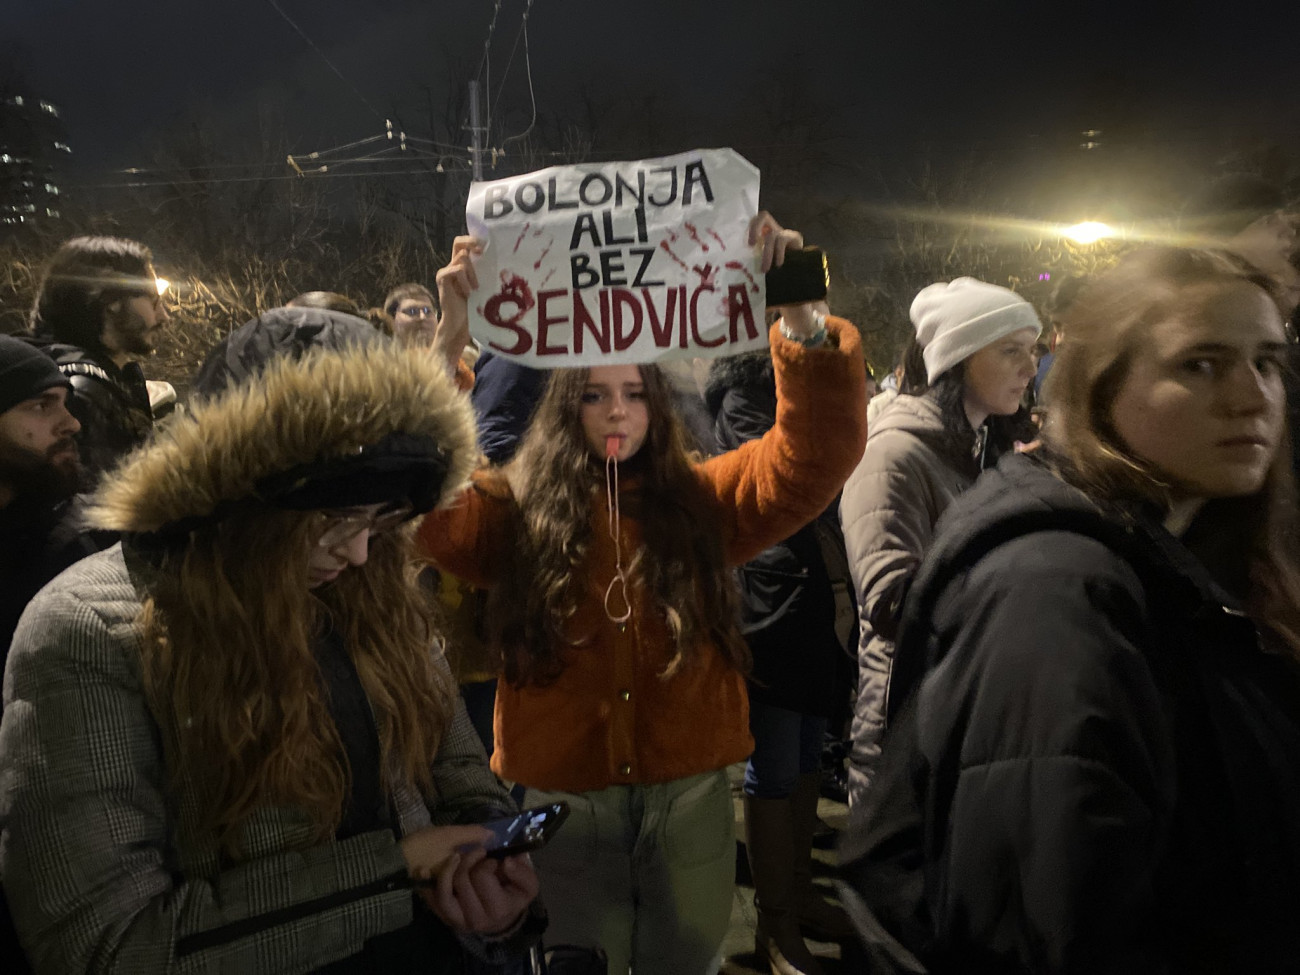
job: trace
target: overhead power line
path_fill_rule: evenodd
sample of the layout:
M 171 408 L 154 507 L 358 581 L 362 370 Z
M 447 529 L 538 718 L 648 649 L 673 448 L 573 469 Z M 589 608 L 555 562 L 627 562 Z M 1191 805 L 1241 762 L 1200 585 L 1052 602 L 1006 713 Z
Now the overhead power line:
M 490 86 L 490 49 L 501 5 L 501 0 L 494 0 L 493 12 L 488 28 L 484 44 L 483 54 L 475 78 L 482 81 L 486 69 L 487 73 L 487 81 Z
M 340 79 L 351 88 L 358 98 L 376 117 L 383 119 L 384 117 L 365 97 L 354 83 L 344 75 L 339 69 L 325 54 L 321 49 L 288 15 L 280 6 L 277 0 L 267 0 L 268 4 L 274 8 L 280 15 L 321 58 Z
M 531 117 L 529 125 L 519 134 L 505 138 L 502 143 L 502 147 L 512 142 L 520 140 L 527 136 L 532 130 L 536 122 L 536 101 L 531 70 L 528 30 L 528 20 L 533 0 L 527 0 L 522 17 L 520 32 L 524 41 L 524 51 L 531 108 Z M 513 62 L 514 48 L 509 59 Z M 516 35 L 516 48 L 520 36 Z M 501 87 L 504 89 L 504 76 Z M 509 61 L 507 67 L 507 74 L 509 69 Z
M 76 184 L 70 187 L 75 189 L 152 188 L 202 184 L 207 185 L 216 184 L 295 180 L 305 178 L 296 174 L 272 176 L 220 177 L 213 179 L 194 179 L 155 181 L 136 181 Z M 429 175 L 431 171 L 427 167 L 402 170 L 388 170 L 373 172 L 360 171 L 311 173 L 309 179 L 353 178 L 358 179 L 388 178 L 405 175 Z M 462 160 L 449 158 L 447 168 L 468 172 L 468 165 Z

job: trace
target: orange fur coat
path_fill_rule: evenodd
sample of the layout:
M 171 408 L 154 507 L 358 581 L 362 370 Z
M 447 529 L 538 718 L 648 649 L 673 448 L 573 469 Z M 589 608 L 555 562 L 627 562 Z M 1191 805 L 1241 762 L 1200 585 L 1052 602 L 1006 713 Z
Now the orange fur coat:
M 615 571 L 614 545 L 606 529 L 606 501 L 602 490 L 593 501 L 594 526 L 577 613 L 567 627 L 583 637 L 583 646 L 570 648 L 562 675 L 547 686 L 499 686 L 496 703 L 494 771 L 507 779 L 544 790 L 587 791 L 615 785 L 663 782 L 713 770 L 746 758 L 752 749 L 745 679 L 715 652 L 705 652 L 668 679 L 660 676 L 672 654 L 667 624 L 639 585 L 631 591 L 633 617 L 623 630 L 607 619 L 603 607 L 604 591 Z M 864 364 L 856 331 L 847 321 L 827 319 L 838 344 L 809 350 L 771 330 L 778 396 L 777 423 L 767 436 L 698 465 L 696 471 L 730 564 L 741 564 L 808 522 L 831 503 L 862 455 L 866 437 Z M 474 485 L 458 501 L 427 516 L 419 530 L 420 548 L 441 567 L 480 586 L 491 587 L 512 549 L 508 531 L 511 497 Z M 641 544 L 640 524 L 625 515 L 621 520 L 622 544 L 628 563 Z

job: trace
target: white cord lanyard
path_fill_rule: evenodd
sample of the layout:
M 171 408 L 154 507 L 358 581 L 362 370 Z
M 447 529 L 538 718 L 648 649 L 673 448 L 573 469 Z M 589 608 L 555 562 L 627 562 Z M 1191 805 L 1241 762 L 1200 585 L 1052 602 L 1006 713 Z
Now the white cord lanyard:
M 621 632 L 632 615 L 628 594 L 627 579 L 622 560 L 621 539 L 621 521 L 618 482 L 618 466 L 617 453 L 620 437 L 606 437 L 606 480 L 608 519 L 608 531 L 615 545 L 616 571 L 607 588 L 604 599 L 604 610 L 609 620 L 619 626 Z M 615 594 L 615 585 L 619 587 L 618 597 L 624 606 L 621 614 L 616 614 L 611 608 L 611 599 Z

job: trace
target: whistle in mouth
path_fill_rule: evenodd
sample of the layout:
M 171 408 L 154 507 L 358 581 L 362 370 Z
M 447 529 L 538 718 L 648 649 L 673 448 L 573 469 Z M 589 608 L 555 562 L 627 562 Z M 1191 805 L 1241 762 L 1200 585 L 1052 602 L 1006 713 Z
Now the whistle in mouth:
M 618 453 L 622 438 L 618 435 L 608 435 L 605 439 L 605 452 L 606 458 L 616 458 Z

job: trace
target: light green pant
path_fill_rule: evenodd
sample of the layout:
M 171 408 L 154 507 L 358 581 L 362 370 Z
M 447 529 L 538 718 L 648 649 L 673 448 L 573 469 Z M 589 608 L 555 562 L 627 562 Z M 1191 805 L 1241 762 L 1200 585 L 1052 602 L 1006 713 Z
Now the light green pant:
M 548 846 L 534 854 L 544 903 L 550 915 L 545 945 L 571 944 L 602 947 L 608 955 L 610 975 L 626 975 L 630 967 L 636 975 L 710 975 L 718 970 L 732 907 L 735 860 L 733 805 L 725 772 L 720 770 L 662 784 L 614 787 L 576 794 L 527 789 L 525 807 L 565 800 L 571 807 L 570 817 Z

